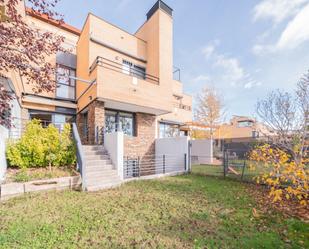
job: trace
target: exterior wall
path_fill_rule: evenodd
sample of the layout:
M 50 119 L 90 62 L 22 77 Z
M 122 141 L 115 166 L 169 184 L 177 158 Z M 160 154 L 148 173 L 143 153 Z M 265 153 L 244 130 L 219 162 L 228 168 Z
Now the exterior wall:
M 191 148 L 191 157 L 193 162 L 191 163 L 206 164 L 213 163 L 213 140 L 209 139 L 203 139 L 201 140 L 191 140 L 192 147 Z
M 135 78 L 135 81 L 132 76 L 128 75 L 108 69 L 100 67 L 98 70 L 98 92 L 98 97 L 108 100 L 115 100 L 121 102 L 147 107 L 158 109 L 163 111 L 167 113 L 172 111 L 172 104 L 170 100 L 170 95 L 167 95 L 163 88 L 159 85 L 154 84 L 144 80 Z
M 136 126 L 136 137 L 130 137 L 125 135 L 124 142 L 124 156 L 130 156 L 134 157 L 138 156 L 142 158 L 144 156 L 149 156 L 154 155 L 155 151 L 155 141 L 156 117 L 153 115 L 145 114 L 141 113 L 137 113 L 135 118 Z
M 174 96 L 172 101 L 173 105 L 173 112 L 168 114 L 162 115 L 161 114 L 158 118 L 159 122 L 161 120 L 167 120 L 181 123 L 185 123 L 192 122 L 192 96 L 184 94 L 182 91 L 179 95 L 179 92 L 177 95 L 183 98 L 179 99 L 181 100 L 176 100 Z M 184 109 L 184 105 L 186 108 L 190 106 L 190 109 Z
M 78 130 L 79 130 L 79 134 L 81 135 L 81 139 L 83 144 L 91 144 L 100 143 L 104 140 L 103 139 L 101 131 L 103 127 L 105 124 L 105 116 L 104 103 L 99 101 L 94 101 L 89 104 L 87 108 L 88 114 L 88 140 L 87 142 L 87 137 L 83 136 L 84 132 L 83 131 L 83 113 L 78 113 L 76 118 Z M 99 141 L 96 141 L 96 132 L 98 132 L 98 137 Z
M 189 155 L 188 157 L 189 150 L 189 138 L 187 137 L 173 137 L 171 138 L 164 138 L 156 139 L 155 144 L 156 154 L 156 158 L 162 158 L 163 155 L 167 156 L 166 157 L 167 166 L 166 168 L 166 172 L 181 171 L 190 170 L 188 169 L 189 163 Z M 161 170 L 160 168 L 157 168 L 157 172 Z

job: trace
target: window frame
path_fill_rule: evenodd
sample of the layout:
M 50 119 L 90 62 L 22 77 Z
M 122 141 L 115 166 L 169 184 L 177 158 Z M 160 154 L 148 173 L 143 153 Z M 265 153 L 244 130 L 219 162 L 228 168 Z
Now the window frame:
M 180 137 L 180 133 L 181 133 L 180 129 L 180 125 L 176 124 L 174 124 L 166 122 L 159 122 L 159 138 L 163 138 L 176 137 Z M 175 137 L 173 133 L 173 136 L 166 136 L 167 132 L 167 127 L 166 129 L 167 125 L 169 127 L 173 127 L 174 125 L 174 130 L 177 125 L 177 134 Z M 164 136 L 161 136 L 161 127 L 164 126 L 163 132 L 164 134 Z
M 119 127 L 120 123 L 119 119 L 121 116 L 122 118 L 121 113 L 126 114 L 132 115 L 132 134 L 123 133 L 128 136 L 135 137 L 137 136 L 136 125 L 136 114 L 132 112 L 125 111 L 112 109 L 105 109 L 105 115 L 104 126 L 106 131 L 106 122 L 107 112 L 114 113 L 115 121 L 115 126 L 113 130 L 108 132 L 119 131 Z M 123 131 L 122 128 L 121 126 L 121 131 Z M 112 116 L 111 114 L 110 116 Z
M 69 67 L 65 65 L 57 63 L 56 66 L 56 77 L 55 75 L 56 83 L 57 87 L 56 88 L 55 95 L 56 99 L 67 100 L 76 100 L 76 79 L 73 79 L 69 78 L 69 84 L 61 83 L 58 82 L 58 68 L 61 68 L 69 70 L 69 77 L 72 76 L 71 73 L 73 71 L 75 76 L 72 77 L 76 77 L 76 69 L 74 68 Z M 57 93 L 58 85 L 63 86 L 67 86 L 70 90 L 70 88 L 74 88 L 74 96 L 73 98 L 69 98 L 58 96 L 57 97 Z M 74 85 L 71 85 L 71 82 L 74 81 Z

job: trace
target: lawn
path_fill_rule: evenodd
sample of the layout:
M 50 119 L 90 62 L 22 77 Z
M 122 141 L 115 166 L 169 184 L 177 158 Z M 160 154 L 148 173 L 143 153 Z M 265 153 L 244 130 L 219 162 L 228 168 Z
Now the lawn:
M 117 189 L 92 193 L 77 192 L 71 191 L 42 193 L 30 195 L 8 201 L 0 204 L 0 248 L 309 248 L 309 225 L 295 218 L 286 218 L 271 209 L 264 214 L 250 193 L 248 185 L 235 181 L 205 176 L 200 168 L 191 175 L 164 178 L 157 180 L 139 181 L 126 184 Z

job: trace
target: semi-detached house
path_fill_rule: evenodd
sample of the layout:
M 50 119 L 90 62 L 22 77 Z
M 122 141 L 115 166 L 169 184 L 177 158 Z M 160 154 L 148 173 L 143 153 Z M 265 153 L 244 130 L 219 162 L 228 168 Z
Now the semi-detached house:
M 60 126 L 65 122 L 75 122 L 83 144 L 103 144 L 104 134 L 114 131 L 124 131 L 124 155 L 151 155 L 155 153 L 155 139 L 164 137 L 185 136 L 187 131 L 182 129 L 182 125 L 192 120 L 192 97 L 183 92 L 183 85 L 180 81 L 180 72 L 173 65 L 173 10 L 162 1 L 157 1 L 147 14 L 145 22 L 132 34 L 116 26 L 93 14 L 89 13 L 81 30 L 64 23 L 60 24 L 21 5 L 20 8 L 29 24 L 37 28 L 50 31 L 65 37 L 64 47 L 69 49 L 71 53 L 59 53 L 48 60 L 57 65 L 57 88 L 55 92 L 36 94 L 32 91 L 32 86 L 19 76 L 17 72 L 11 72 L 2 76 L 1 81 L 7 81 L 14 90 L 18 100 L 18 111 L 14 110 L 15 116 L 15 128 L 13 133 L 20 134 L 18 127 L 22 128 L 26 121 L 34 118 L 39 119 L 44 123 L 53 123 Z

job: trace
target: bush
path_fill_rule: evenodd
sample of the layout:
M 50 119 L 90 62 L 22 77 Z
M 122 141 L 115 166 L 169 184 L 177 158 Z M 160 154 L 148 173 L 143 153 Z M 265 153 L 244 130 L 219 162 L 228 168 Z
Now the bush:
M 45 128 L 42 127 L 39 120 L 33 120 L 27 124 L 25 132 L 19 140 L 15 141 L 9 141 L 7 147 L 7 158 L 10 166 L 16 166 L 20 168 L 40 167 L 55 166 L 63 166 L 75 164 L 75 145 L 71 138 L 71 128 L 69 124 L 65 124 L 62 132 L 60 133 L 56 127 L 52 124 Z

